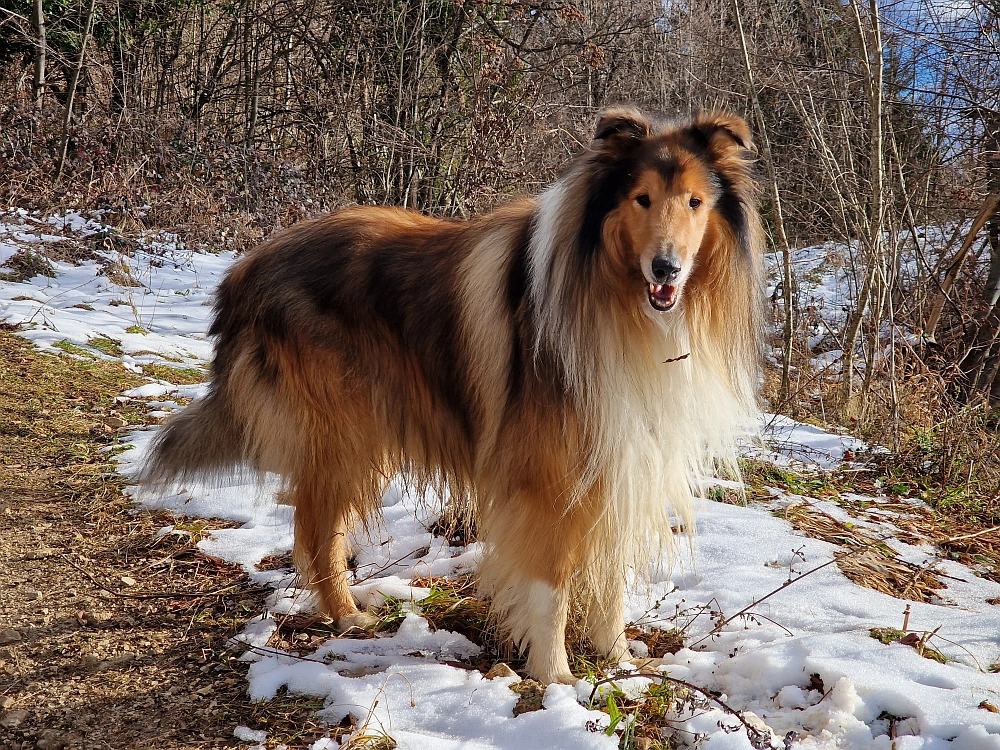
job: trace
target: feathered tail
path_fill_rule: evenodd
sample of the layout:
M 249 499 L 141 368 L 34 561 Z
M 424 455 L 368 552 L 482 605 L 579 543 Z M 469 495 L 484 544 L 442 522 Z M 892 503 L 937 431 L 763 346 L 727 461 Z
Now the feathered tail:
M 138 480 L 143 486 L 162 487 L 198 479 L 210 479 L 242 463 L 245 457 L 245 441 L 243 431 L 232 409 L 223 395 L 213 388 L 205 398 L 195 401 L 169 420 L 153 441 Z

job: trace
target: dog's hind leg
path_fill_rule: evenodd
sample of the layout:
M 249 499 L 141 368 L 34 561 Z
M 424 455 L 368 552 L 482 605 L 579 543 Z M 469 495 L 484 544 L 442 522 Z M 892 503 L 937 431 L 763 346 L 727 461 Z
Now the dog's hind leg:
M 376 618 L 359 611 L 348 586 L 347 540 L 353 513 L 346 487 L 341 487 L 322 481 L 322 477 L 311 477 L 294 485 L 292 491 L 292 503 L 295 507 L 294 562 L 306 584 L 317 593 L 321 610 L 334 620 L 342 631 L 352 627 L 370 627 Z

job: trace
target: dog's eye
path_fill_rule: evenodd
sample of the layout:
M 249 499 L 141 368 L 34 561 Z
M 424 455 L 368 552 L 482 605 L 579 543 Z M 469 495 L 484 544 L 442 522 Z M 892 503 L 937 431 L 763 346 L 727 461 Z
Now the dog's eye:
M 702 200 L 698 197 L 692 196 L 689 201 L 689 205 L 692 209 L 696 209 L 702 204 Z
M 634 199 L 641 207 L 645 208 L 649 208 L 651 204 L 650 197 L 646 194 L 641 194 Z

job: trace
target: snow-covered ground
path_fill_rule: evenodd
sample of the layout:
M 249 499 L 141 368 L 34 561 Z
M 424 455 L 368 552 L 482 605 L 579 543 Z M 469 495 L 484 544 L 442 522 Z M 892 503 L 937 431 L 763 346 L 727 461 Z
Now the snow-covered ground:
M 937 561 L 948 585 L 933 603 L 911 602 L 910 630 L 937 632 L 933 643 L 949 660 L 943 664 L 923 657 L 906 644 L 884 645 L 870 636 L 871 628 L 901 627 L 906 602 L 851 583 L 831 561 L 838 547 L 800 534 L 773 512 L 801 501 L 838 518 L 847 518 L 840 505 L 772 490 L 770 502 L 747 507 L 705 500 L 700 506 L 692 555 L 678 560 L 670 576 L 627 595 L 627 616 L 643 626 L 683 629 L 688 647 L 665 659 L 666 674 L 716 692 L 750 722 L 771 730 L 774 748 L 848 748 L 880 750 L 1000 750 L 1000 716 L 979 705 L 1000 705 L 1000 677 L 986 670 L 1000 659 L 1000 608 L 986 601 L 1000 596 L 1000 587 L 955 562 Z M 239 638 L 249 646 L 249 693 L 256 699 L 272 698 L 280 688 L 323 698 L 322 718 L 335 725 L 350 712 L 368 732 L 385 732 L 403 749 L 444 750 L 617 748 L 619 739 L 602 733 L 609 715 L 590 708 L 591 684 L 548 687 L 543 710 L 514 717 L 513 676 L 486 680 L 479 672 L 453 665 L 479 649 L 462 635 L 429 628 L 427 621 L 411 611 L 394 635 L 365 640 L 333 639 L 306 657 L 267 646 L 281 616 L 309 609 L 309 596 L 294 587 L 292 570 L 258 571 L 258 561 L 291 549 L 291 508 L 275 503 L 274 487 L 249 487 L 235 481 L 227 487 L 189 487 L 178 496 L 136 496 L 137 502 L 194 516 L 225 518 L 243 523 L 241 528 L 218 530 L 200 544 L 206 553 L 240 563 L 254 580 L 274 587 L 267 611 L 248 623 Z M 0 282 L 0 321 L 22 324 L 22 334 L 41 347 L 122 361 L 128 367 L 157 362 L 186 367 L 206 365 L 212 350 L 205 338 L 211 295 L 233 257 L 184 251 L 171 237 L 150 237 L 126 256 L 104 249 L 101 262 L 54 263 L 55 278 L 38 276 L 24 283 Z M 384 519 L 376 539 L 358 538 L 357 599 L 375 605 L 392 595 L 416 611 L 427 590 L 409 585 L 413 578 L 474 571 L 479 551 L 476 544 L 454 548 L 427 531 L 435 510 L 394 484 L 383 501 Z M 787 465 L 836 466 L 858 442 L 780 417 L 763 419 L 766 446 L 753 447 L 756 456 Z M 67 240 L 88 242 L 108 232 L 98 221 L 77 216 L 44 218 L 0 212 L 0 264 L 22 249 Z M 701 708 L 675 718 L 675 740 L 715 750 L 751 748 L 746 732 L 719 708 Z M 179 408 L 177 398 L 197 396 L 199 388 L 158 381 L 122 394 L 122 398 L 144 399 L 158 416 Z M 122 436 L 133 448 L 119 455 L 123 474 L 130 475 L 155 431 L 155 427 Z M 933 550 L 890 541 L 903 560 L 920 565 L 932 560 Z M 796 581 L 719 629 L 715 626 L 791 580 Z M 650 680 L 635 676 L 617 682 L 629 694 L 639 694 Z M 235 736 L 251 744 L 265 742 L 264 733 L 234 726 Z M 895 527 L 853 519 L 885 537 Z M 100 345 L 102 337 L 117 340 L 121 349 Z M 319 741 L 314 748 L 336 748 L 336 740 Z M 886 498 L 866 498 L 877 507 Z

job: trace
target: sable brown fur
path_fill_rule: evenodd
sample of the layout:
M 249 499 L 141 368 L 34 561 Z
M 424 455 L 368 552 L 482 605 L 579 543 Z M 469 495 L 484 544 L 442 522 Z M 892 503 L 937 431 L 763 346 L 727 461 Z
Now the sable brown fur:
M 629 568 L 642 580 L 672 544 L 671 516 L 688 521 L 695 476 L 721 463 L 734 467 L 733 436 L 752 420 L 759 361 L 760 299 L 759 230 L 746 124 L 731 115 L 707 114 L 686 123 L 656 123 L 631 108 L 615 108 L 600 115 L 593 142 L 547 192 L 469 221 L 445 221 L 394 208 L 355 207 L 297 225 L 238 261 L 219 288 L 211 334 L 216 339 L 213 378 L 208 394 L 170 421 L 155 441 L 143 480 L 152 485 L 223 475 L 241 465 L 282 476 L 295 509 L 295 562 L 328 613 L 344 626 L 366 624 L 349 593 L 345 538 L 354 524 L 377 518 L 385 485 L 399 473 L 418 486 L 446 487 L 451 497 L 472 507 L 485 549 L 479 580 L 508 634 L 528 651 L 528 671 L 541 680 L 571 682 L 563 636 L 571 595 L 581 603 L 593 645 L 613 658 L 627 657 L 621 596 Z

